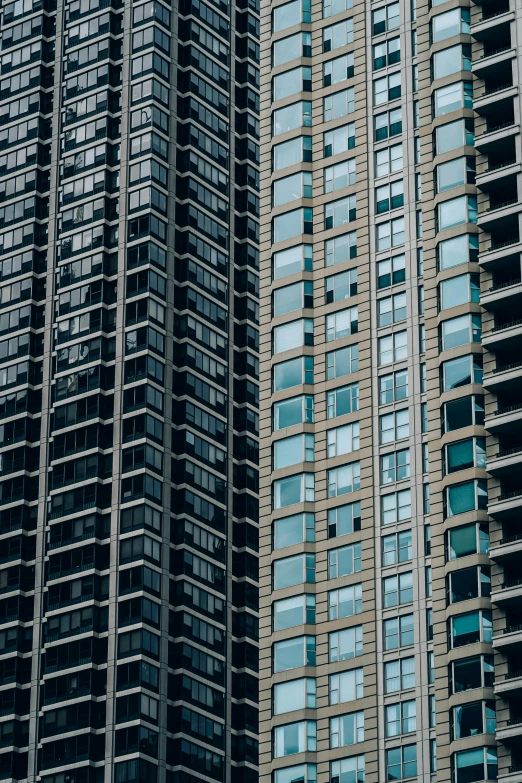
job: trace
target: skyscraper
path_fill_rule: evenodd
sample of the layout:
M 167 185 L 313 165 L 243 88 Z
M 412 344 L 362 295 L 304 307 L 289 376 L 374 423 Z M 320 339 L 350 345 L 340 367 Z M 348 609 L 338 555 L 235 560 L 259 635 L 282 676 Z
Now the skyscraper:
M 501 778 L 504 783 L 520 780 L 522 593 L 520 573 L 522 482 L 521 249 L 520 8 L 512 2 L 307 0 L 261 4 L 260 465 L 260 775 L 262 782 L 381 783 L 421 779 L 465 783 Z
M 259 17 L 255 0 L 183 0 L 179 5 L 159 0 L 70 0 L 16 0 L 1 7 L 0 156 L 0 541 L 0 779 L 54 783 L 229 781 L 247 783 L 257 777 L 258 311 Z

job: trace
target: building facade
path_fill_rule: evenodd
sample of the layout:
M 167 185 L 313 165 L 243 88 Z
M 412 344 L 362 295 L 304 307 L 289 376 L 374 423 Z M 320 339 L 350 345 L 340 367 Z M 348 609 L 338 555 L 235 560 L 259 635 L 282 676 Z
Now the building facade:
M 264 782 L 379 783 L 422 779 L 463 783 L 521 780 L 522 678 L 518 661 L 522 641 L 521 528 L 521 253 L 520 32 L 521 7 L 513 2 L 342 0 L 279 0 L 261 4 L 260 471 L 260 778 Z
M 258 576 L 258 345 L 259 15 L 255 0 L 230 4 L 225 0 L 136 0 L 17 0 L 0 8 L 0 594 L 0 779 L 54 783 L 209 781 L 248 783 L 257 778 Z

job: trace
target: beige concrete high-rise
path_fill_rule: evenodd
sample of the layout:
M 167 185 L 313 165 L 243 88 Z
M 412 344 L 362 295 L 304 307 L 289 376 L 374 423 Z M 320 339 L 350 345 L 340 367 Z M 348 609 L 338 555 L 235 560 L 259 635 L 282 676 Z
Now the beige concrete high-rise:
M 522 549 L 522 365 L 521 200 L 520 80 L 522 4 L 509 0 L 473 4 L 466 0 L 366 0 L 267 0 L 261 3 L 260 478 L 260 776 L 263 783 L 382 783 L 419 779 L 466 783 L 497 779 L 522 781 L 522 702 L 522 575 L 518 566 Z

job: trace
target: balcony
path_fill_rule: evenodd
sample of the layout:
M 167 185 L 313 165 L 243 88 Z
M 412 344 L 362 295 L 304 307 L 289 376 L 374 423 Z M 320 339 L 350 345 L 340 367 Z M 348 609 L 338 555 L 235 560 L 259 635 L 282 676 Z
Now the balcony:
M 497 475 L 502 474 L 507 476 L 509 474 L 519 474 L 521 469 L 522 459 L 522 443 L 509 448 L 499 450 L 495 456 L 487 459 L 487 471 L 493 475 Z
M 522 398 L 522 360 L 511 363 L 498 363 L 493 372 L 484 376 L 483 381 L 484 387 L 496 394 L 500 391 L 512 394 L 514 398 Z
M 522 507 L 522 488 L 504 492 L 494 499 L 491 499 L 488 505 L 488 514 L 498 519 L 507 518 L 520 515 L 520 511 Z
M 496 238 L 492 237 L 490 246 L 485 250 L 480 251 L 479 262 L 486 269 L 492 268 L 492 269 L 509 264 L 520 263 L 520 254 L 522 251 L 522 242 L 518 236 L 518 230 L 512 234 L 510 238 L 497 242 Z
M 520 351 L 522 343 L 522 319 L 511 320 L 506 323 L 500 324 L 496 326 L 491 330 L 482 334 L 482 346 L 490 350 L 496 351 L 500 348 L 507 351 L 513 351 L 515 355 L 521 355 Z
M 522 735 L 522 716 L 516 716 L 509 719 L 505 725 L 500 727 L 497 724 L 496 737 L 497 741 L 508 743 L 518 740 Z
M 506 34 L 509 34 L 509 28 L 510 24 L 515 18 L 515 13 L 511 10 L 502 8 L 491 13 L 484 13 L 481 19 L 471 25 L 471 35 L 478 41 L 486 42 L 491 41 L 493 42 Z
M 503 653 L 509 651 L 510 653 L 522 651 L 522 625 L 516 625 L 512 626 L 507 626 L 504 630 L 499 633 L 496 633 L 493 638 L 493 648 Z
M 517 197 L 513 197 L 499 203 L 495 203 L 485 210 L 480 212 L 478 218 L 478 226 L 487 231 L 505 232 L 509 235 L 511 228 L 518 227 L 518 214 L 522 209 L 522 204 Z
M 497 779 L 498 783 L 522 783 L 522 765 L 517 764 L 508 767 L 507 772 L 503 774 L 499 774 Z
M 501 406 L 491 415 L 486 418 L 485 424 L 485 428 L 494 433 L 504 431 L 513 433 L 514 430 L 522 429 L 522 403 L 517 403 L 512 405 Z
M 511 109 L 514 98 L 518 95 L 518 87 L 512 84 L 512 80 L 496 86 L 485 89 L 474 97 L 473 108 L 479 115 L 484 116 L 507 112 Z
M 520 171 L 521 167 L 514 157 L 511 159 L 505 159 L 500 162 L 490 164 L 487 169 L 477 174 L 476 179 L 476 184 L 484 193 L 496 188 L 502 187 L 504 180 L 509 177 L 514 178 Z
M 513 274 L 513 279 L 494 285 L 486 292 L 481 294 L 480 303 L 483 308 L 489 311 L 505 310 L 507 306 L 511 310 L 520 310 L 522 313 L 522 281 L 520 277 L 515 277 L 517 270 L 520 276 L 520 260 L 517 256 L 516 261 L 516 266 L 509 267 L 509 271 Z
M 491 546 L 489 553 L 490 559 L 500 562 L 518 559 L 518 558 L 522 552 L 522 533 L 501 539 L 498 544 Z
M 472 66 L 472 72 L 480 78 L 484 79 L 491 73 L 501 64 L 514 58 L 516 54 L 515 49 L 509 44 L 502 46 L 497 43 L 497 47 L 491 51 L 489 51 L 479 58 L 473 61 Z
M 517 606 L 521 604 L 522 594 L 522 578 L 503 582 L 501 587 L 492 591 L 491 596 L 492 603 L 498 606 L 506 607 L 512 605 Z
M 488 126 L 487 130 L 475 137 L 475 145 L 478 150 L 485 154 L 492 150 L 502 151 L 502 146 L 506 140 L 519 134 L 520 129 L 519 125 L 515 123 L 512 118 L 502 122 L 496 122 L 493 120 L 491 125 Z
M 505 675 L 504 679 L 500 679 L 494 683 L 494 691 L 496 696 L 513 695 L 518 694 L 519 696 L 522 691 L 522 670 L 511 672 Z

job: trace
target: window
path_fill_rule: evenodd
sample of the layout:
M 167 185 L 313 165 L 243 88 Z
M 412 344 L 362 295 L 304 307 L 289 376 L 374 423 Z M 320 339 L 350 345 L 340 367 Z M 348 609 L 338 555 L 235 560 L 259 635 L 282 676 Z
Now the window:
M 312 127 L 311 101 L 300 101 L 273 111 L 272 120 L 272 133 L 274 137 L 281 134 L 303 127 Z
M 345 337 L 358 332 L 358 307 L 351 307 L 326 316 L 326 336 L 327 342 Z
M 314 636 L 301 636 L 295 638 L 275 643 L 273 647 L 273 665 L 274 673 L 285 671 L 303 666 L 315 665 L 316 661 L 316 641 Z
M 454 754 L 452 758 L 452 764 L 454 775 L 454 783 L 473 783 L 484 780 L 496 780 L 498 775 L 497 749 L 494 746 L 460 751 Z
M 395 247 L 404 243 L 404 217 L 399 217 L 387 222 L 376 224 L 376 237 L 377 251 L 389 250 L 390 248 Z
M 348 53 L 323 63 L 323 87 L 334 85 L 354 76 L 354 57 L 353 53 Z
M 310 0 L 293 0 L 293 1 L 280 6 L 273 11 L 272 22 L 272 28 L 273 32 L 279 32 L 300 23 L 311 23 L 311 7 Z
M 273 563 L 273 584 L 274 590 L 281 589 L 298 584 L 311 583 L 315 583 L 315 555 L 310 553 L 306 553 L 278 560 Z
M 443 321 L 441 325 L 441 350 L 448 350 L 472 342 L 480 343 L 481 339 L 482 329 L 481 315 L 478 313 L 472 313 Z
M 299 199 L 312 197 L 312 172 L 298 172 L 298 173 L 276 180 L 273 184 L 272 203 L 272 207 L 277 207 Z
M 486 566 L 472 567 L 450 572 L 446 577 L 447 599 L 447 604 L 453 604 L 479 597 L 490 597 L 491 589 L 490 569 Z
M 273 445 L 273 469 L 275 470 L 287 467 L 305 461 L 314 462 L 314 437 L 313 433 L 306 433 L 293 436 L 276 441 Z
M 355 123 L 349 123 L 338 128 L 328 131 L 323 134 L 323 153 L 325 158 L 343 153 L 355 147 Z
M 354 185 L 356 180 L 355 167 L 355 158 L 324 169 L 324 192 L 328 193 L 345 188 L 349 185 Z
M 452 649 L 479 642 L 492 643 L 492 623 L 491 612 L 480 610 L 472 612 L 452 617 L 449 622 L 449 642 Z
M 360 448 L 359 435 L 359 423 L 355 422 L 327 431 L 327 457 L 330 458 L 349 453 Z
M 458 8 L 435 16 L 431 20 L 431 36 L 433 43 L 435 43 L 460 34 L 470 34 L 470 9 Z
M 412 535 L 411 530 L 408 530 L 382 537 L 383 566 L 387 566 L 396 564 L 406 562 L 412 559 Z
M 359 408 L 359 386 L 357 383 L 339 388 L 327 393 L 327 418 L 329 419 L 349 413 L 356 412 Z
M 288 712 L 308 708 L 315 709 L 316 705 L 316 682 L 315 678 L 304 678 L 285 682 L 275 685 L 273 689 L 273 715 L 279 715 Z
M 350 19 L 344 19 L 340 22 L 332 26 L 323 28 L 323 52 L 328 52 L 347 45 L 348 44 L 353 42 L 353 19 L 349 18 Z
M 282 768 L 275 771 L 275 783 L 293 783 L 297 781 L 304 783 L 316 783 L 317 779 L 317 768 L 315 764 L 303 764 L 303 765 L 287 767 Z
M 462 196 L 438 204 L 437 217 L 438 224 L 437 229 L 439 231 L 445 230 L 466 223 L 477 223 L 477 200 L 475 196 Z
M 438 127 L 435 132 L 435 154 L 439 155 L 459 148 L 463 146 L 474 147 L 474 124 L 472 119 L 460 119 L 455 121 Z
M 446 506 L 446 513 L 448 517 L 454 516 L 458 514 L 473 510 L 487 510 L 487 495 L 486 482 L 482 480 L 476 480 L 454 485 L 447 487 L 445 500 Z
M 385 620 L 383 623 L 383 628 L 384 648 L 386 651 L 412 645 L 414 642 L 414 623 L 413 614 L 409 614 Z
M 409 437 L 409 410 L 405 409 L 380 416 L 379 418 L 380 440 L 381 445 L 387 444 Z
M 413 700 L 385 706 L 385 737 L 392 737 L 416 731 L 416 702 Z
M 402 171 L 403 167 L 403 149 L 401 143 L 385 148 L 375 153 L 375 175 L 377 178 Z
M 384 607 L 388 608 L 406 603 L 411 603 L 413 600 L 413 585 L 412 572 L 406 572 L 398 575 L 387 577 L 383 579 L 383 589 Z
M 357 781 L 357 783 L 364 783 L 365 775 L 365 768 L 364 755 L 360 755 L 331 762 L 330 769 L 330 783 L 340 783 L 340 781 Z
M 473 102 L 473 84 L 470 80 L 469 82 L 457 82 L 451 85 L 435 90 L 433 100 L 433 111 L 434 117 L 438 117 L 462 108 L 472 108 Z
M 339 227 L 356 220 L 356 196 L 352 195 L 324 204 L 324 226 L 325 230 Z M 307 233 L 313 233 L 311 231 Z
M 303 234 L 313 234 L 313 217 L 311 208 L 301 208 L 276 216 L 273 220 L 273 242 L 279 242 L 296 237 Z
M 467 184 L 475 184 L 475 158 L 460 157 L 443 164 L 438 165 L 436 169 L 436 188 L 438 193 L 444 192 L 450 189 Z
M 361 530 L 361 519 L 360 502 L 342 505 L 335 508 L 328 509 L 328 537 L 332 538 Z
M 399 180 L 376 188 L 375 194 L 376 200 L 376 209 L 378 215 L 388 211 L 404 206 L 404 198 L 403 181 Z
M 346 116 L 354 111 L 355 107 L 354 92 L 353 88 L 350 88 L 334 93 L 323 98 L 323 122 L 328 122 Z
M 378 106 L 401 97 L 401 77 L 400 72 L 391 74 L 379 79 L 374 80 L 373 85 L 374 106 Z
M 477 437 L 454 442 L 447 445 L 444 450 L 444 473 L 449 474 L 475 466 L 485 469 L 486 462 L 485 439 Z
M 467 44 L 462 45 L 461 44 L 444 49 L 435 53 L 432 58 L 433 79 L 443 78 L 455 73 L 462 71 L 471 71 L 471 45 Z
M 325 296 L 326 304 L 329 304 L 346 299 L 357 294 L 357 269 L 353 269 L 327 277 L 325 281 Z
M 361 571 L 361 543 L 356 543 L 328 551 L 328 578 L 333 579 L 355 573 Z
M 274 549 L 278 549 L 298 543 L 306 542 L 311 542 L 315 540 L 315 518 L 314 514 L 306 513 L 308 514 L 297 514 L 292 516 L 279 519 L 274 522 Z
M 417 763 L 416 744 L 400 746 L 386 751 L 386 761 L 387 781 L 396 781 L 416 777 L 417 773 Z
M 476 553 L 487 554 L 489 551 L 489 532 L 487 524 L 477 523 L 473 523 L 453 528 L 448 531 L 447 536 L 447 557 L 450 561 Z
M 344 715 L 330 719 L 330 749 L 352 745 L 364 741 L 364 712 L 361 711 Z
M 311 68 L 308 66 L 302 66 L 284 72 L 272 78 L 272 100 L 276 101 L 281 100 L 303 91 L 307 92 L 311 92 Z
M 481 384 L 483 371 L 482 366 L 482 355 L 471 354 L 444 362 L 442 366 L 442 391 L 448 391 L 472 383 Z
M 315 595 L 308 594 L 304 594 L 285 599 L 275 601 L 273 605 L 273 619 L 274 631 L 282 630 L 304 624 L 315 624 Z
M 481 655 L 455 661 L 450 665 L 450 692 L 457 693 L 483 687 L 493 687 L 494 679 L 494 667 L 492 655 Z
M 328 620 L 334 620 L 353 616 L 362 612 L 362 584 L 357 584 L 335 590 L 329 591 L 328 596 Z
M 391 483 L 409 478 L 410 474 L 410 456 L 409 449 L 404 449 L 381 456 L 380 460 L 381 466 L 381 484 Z
M 313 502 L 315 497 L 314 482 L 314 474 L 298 474 L 287 478 L 283 478 L 273 482 L 274 500 L 274 509 L 278 509 L 301 502 Z
M 478 261 L 478 236 L 465 234 L 439 243 L 437 247 L 437 255 L 439 267 L 442 270 L 450 268 L 465 263 Z
M 300 357 L 275 365 L 274 369 L 273 384 L 274 392 L 281 391 L 288 388 L 303 384 L 313 385 L 314 373 L 313 357 L 308 356 L 306 357 Z
M 382 366 L 398 361 L 404 361 L 407 357 L 407 331 L 401 331 L 378 339 L 378 355 L 379 365 Z
M 390 111 L 379 114 L 375 116 L 375 141 L 378 142 L 402 133 L 402 110 L 398 108 Z
M 398 294 L 378 300 L 377 304 L 378 314 L 378 326 L 382 327 L 406 320 L 406 293 L 398 293 Z
M 355 462 L 344 466 L 327 471 L 328 493 L 328 497 L 337 497 L 360 489 L 360 462 Z
M 407 399 L 408 395 L 408 376 L 407 371 L 400 371 L 379 377 L 379 404 L 382 405 Z
M 311 56 L 311 33 L 297 33 L 295 34 L 278 40 L 273 44 L 272 53 L 272 64 L 274 67 L 282 65 L 294 59 L 298 59 L 303 56 Z
M 313 345 L 313 319 L 299 319 L 277 327 L 273 328 L 273 355 L 307 345 Z
M 401 58 L 400 49 L 400 39 L 399 37 L 393 38 L 373 46 L 373 71 L 378 70 L 387 66 L 399 63 Z
M 313 285 L 312 281 L 301 281 L 296 283 L 276 289 L 273 293 L 273 316 L 279 316 L 300 309 L 313 307 Z
M 480 300 L 480 282 L 478 273 L 462 275 L 443 281 L 440 285 L 440 309 L 444 310 L 470 302 L 478 303 Z
M 356 232 L 352 232 L 335 237 L 325 242 L 325 266 L 328 267 L 357 257 L 357 241 Z
M 400 22 L 400 7 L 399 2 L 388 4 L 388 5 L 373 12 L 372 15 L 372 35 L 377 35 L 394 30 L 399 28 Z
M 358 668 L 332 675 L 329 678 L 329 704 L 333 705 L 352 701 L 363 697 L 363 668 Z
M 274 146 L 273 151 L 272 166 L 274 173 L 284 168 L 303 162 L 311 162 L 312 158 L 312 136 L 300 136 L 285 142 Z
M 275 404 L 273 411 L 273 429 L 276 431 L 301 423 L 313 423 L 314 419 L 314 397 L 309 395 L 290 398 Z
M 279 726 L 274 730 L 274 757 L 277 758 L 307 751 L 315 751 L 317 746 L 317 734 L 315 721 L 302 721 L 304 722 L 290 724 Z
M 358 345 L 352 345 L 327 353 L 326 357 L 327 375 L 327 380 L 342 377 L 358 370 Z
M 382 524 L 386 525 L 411 519 L 411 490 L 407 489 L 399 492 L 385 495 L 381 497 L 381 508 Z
M 278 252 L 273 255 L 273 278 L 276 280 L 296 273 L 302 271 L 311 271 L 313 267 L 312 245 L 297 245 L 297 246 Z
M 391 693 L 415 687 L 415 669 L 413 656 L 393 661 L 384 664 L 385 693 Z
M 331 663 L 350 659 L 362 655 L 363 649 L 363 629 L 361 624 L 350 628 L 346 628 L 340 631 L 334 632 L 329 634 L 329 662 Z

